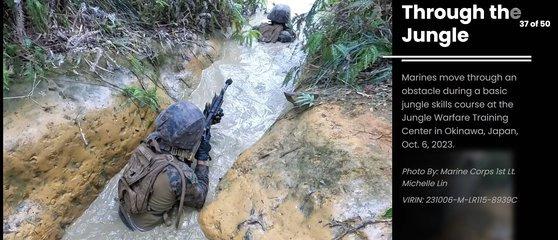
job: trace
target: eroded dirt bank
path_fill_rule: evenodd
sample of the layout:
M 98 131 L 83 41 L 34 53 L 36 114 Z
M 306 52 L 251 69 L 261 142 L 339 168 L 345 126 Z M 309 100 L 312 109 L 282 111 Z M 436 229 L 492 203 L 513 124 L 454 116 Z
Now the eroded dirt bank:
M 381 217 L 391 205 L 391 120 L 384 115 L 376 113 L 368 104 L 360 104 L 354 101 L 324 103 L 299 114 L 292 111 L 283 116 L 260 141 L 241 154 L 233 166 L 218 185 L 218 193 L 216 199 L 205 207 L 200 214 L 200 223 L 205 234 L 210 239 L 334 239 L 344 237 L 353 237 L 347 239 L 391 239 L 391 223 Z
M 15 210 L 23 219 L 12 221 L 6 230 L 17 229 L 14 236 L 4 236 L 9 239 L 13 237 L 20 239 L 28 237 L 35 239 L 53 239 L 61 237 L 59 233 L 63 228 L 81 214 L 84 208 L 93 201 L 108 179 L 119 171 L 125 164 L 130 152 L 139 142 L 144 135 L 146 130 L 151 129 L 152 120 L 155 116 L 154 112 L 138 108 L 133 105 L 117 109 L 107 109 L 88 113 L 79 120 L 88 143 L 86 148 L 78 126 L 68 123 L 55 124 L 51 122 L 47 123 L 48 133 L 33 142 L 20 145 L 11 151 L 4 151 L 4 206 L 17 206 Z M 10 215 L 10 208 L 4 207 L 4 216 Z M 15 136 L 5 135 L 6 139 Z
M 58 239 L 62 237 L 65 227 L 82 214 L 106 184 L 126 163 L 130 153 L 137 145 L 153 128 L 153 122 L 157 113 L 145 107 L 140 107 L 114 89 L 104 85 L 102 81 L 69 74 L 52 76 L 36 88 L 33 97 L 36 103 L 28 99 L 4 100 L 3 123 L 3 239 Z M 204 47 L 199 47 L 184 55 L 176 54 L 162 65 L 160 77 L 163 87 L 157 91 L 161 107 L 166 107 L 174 99 L 178 99 L 191 93 L 199 84 L 202 69 L 209 66 L 220 50 L 220 42 L 210 40 Z M 124 67 L 103 78 L 120 87 L 139 86 L 141 81 L 148 86 L 153 86 L 149 81 L 135 75 Z

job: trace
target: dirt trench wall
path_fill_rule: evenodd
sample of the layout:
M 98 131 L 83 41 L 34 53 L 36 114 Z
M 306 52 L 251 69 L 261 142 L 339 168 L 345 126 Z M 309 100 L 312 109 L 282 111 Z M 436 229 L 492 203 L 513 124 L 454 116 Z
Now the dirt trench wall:
M 79 76 L 64 75 L 51 77 L 50 81 L 57 87 L 52 88 L 45 83 L 38 86 L 33 97 L 36 102 L 26 99 L 4 101 L 3 124 L 3 239 L 58 239 L 62 237 L 65 228 L 84 211 L 104 187 L 106 183 L 126 164 L 131 152 L 143 138 L 153 130 L 156 112 L 145 107 L 140 107 L 119 92 Z M 206 47 L 194 49 L 182 58 L 185 62 L 178 59 L 167 59 L 168 65 L 162 67 L 160 77 L 164 87 L 170 86 L 174 89 L 159 89 L 157 93 L 160 99 L 160 105 L 164 108 L 181 96 L 177 95 L 173 97 L 167 95 L 182 91 L 185 98 L 196 88 L 200 81 L 202 69 L 210 65 L 212 60 L 217 57 L 220 45 L 217 41 L 209 41 Z M 108 78 L 116 84 L 123 86 L 139 86 L 138 78 L 127 69 L 120 69 Z M 184 86 L 176 85 L 173 81 L 180 81 Z
M 312 108 L 299 115 L 290 112 L 276 122 L 267 134 L 253 146 L 241 154 L 233 166 L 219 184 L 217 198 L 201 210 L 200 223 L 204 232 L 209 239 L 339 239 L 391 239 L 391 222 L 371 223 L 377 221 L 387 221 L 381 217 L 391 206 L 391 122 L 371 112 L 370 106 L 353 104 L 326 103 Z
M 70 123 L 46 123 L 50 132 L 39 138 L 37 142 L 21 145 L 12 151 L 4 151 L 3 181 L 4 189 L 4 216 L 9 216 L 14 209 L 8 206 L 16 206 L 15 210 L 21 220 L 16 219 L 9 223 L 16 226 L 7 226 L 8 230 L 17 229 L 14 237 L 18 239 L 29 237 L 33 239 L 51 239 L 60 238 L 63 228 L 77 218 L 81 213 L 96 197 L 103 188 L 105 183 L 125 165 L 130 153 L 152 127 L 152 122 L 155 116 L 155 112 L 145 109 L 139 109 L 134 105 L 115 109 L 107 109 L 88 113 L 80 119 L 80 124 L 88 142 L 87 148 L 77 125 Z M 35 211 L 25 211 L 28 205 L 35 206 Z

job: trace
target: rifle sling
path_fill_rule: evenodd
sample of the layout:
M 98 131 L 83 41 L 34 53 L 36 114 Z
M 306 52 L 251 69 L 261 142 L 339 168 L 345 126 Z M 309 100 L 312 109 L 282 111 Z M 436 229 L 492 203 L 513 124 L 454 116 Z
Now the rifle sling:
M 176 168 L 179 173 L 181 182 L 181 193 L 177 215 L 176 225 L 176 229 L 179 229 L 180 219 L 181 213 L 182 215 L 182 210 L 185 194 L 186 186 L 185 188 L 186 183 L 184 174 L 180 167 L 173 161 L 168 162 L 175 168 Z
M 176 229 L 180 228 L 179 227 L 181 214 L 182 214 L 182 210 L 185 194 L 186 187 L 185 186 L 186 184 L 184 172 L 182 170 L 174 161 L 174 156 L 169 162 L 169 164 L 177 170 L 180 176 L 181 184 L 181 194 L 179 202 L 179 206 L 177 214 Z M 167 151 L 169 150 L 165 149 L 167 146 L 163 144 L 158 144 L 158 142 L 151 139 L 147 143 L 155 148 L 157 152 L 161 153 L 161 149 Z

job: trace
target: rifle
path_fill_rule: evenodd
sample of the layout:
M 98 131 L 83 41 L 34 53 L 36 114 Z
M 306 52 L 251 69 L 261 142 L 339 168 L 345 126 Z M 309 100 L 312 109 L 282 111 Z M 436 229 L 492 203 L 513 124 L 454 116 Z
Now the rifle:
M 215 124 L 219 122 L 222 115 L 221 107 L 224 99 L 224 95 L 229 85 L 231 85 L 233 81 L 230 78 L 226 80 L 225 85 L 221 90 L 219 95 L 214 95 L 213 99 L 212 99 L 211 103 L 206 103 L 204 111 L 205 121 L 204 132 L 202 136 L 202 140 L 210 138 L 210 133 L 211 125 Z M 195 154 L 201 142 L 201 140 L 196 146 L 195 151 L 192 152 L 192 154 Z M 216 119 L 217 116 L 220 119 Z

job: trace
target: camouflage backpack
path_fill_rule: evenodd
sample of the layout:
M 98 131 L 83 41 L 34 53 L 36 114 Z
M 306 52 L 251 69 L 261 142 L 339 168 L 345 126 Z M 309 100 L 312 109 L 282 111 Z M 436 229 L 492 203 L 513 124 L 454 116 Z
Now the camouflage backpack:
M 181 169 L 177 164 L 175 158 L 171 154 L 162 154 L 156 141 L 150 140 L 147 142 L 142 142 L 133 152 L 118 183 L 118 196 L 120 207 L 125 211 L 132 214 L 139 214 L 149 212 L 148 207 L 149 198 L 153 190 L 153 185 L 158 175 L 169 165 L 173 166 L 179 172 L 182 188 L 177 216 L 176 228 L 178 228 L 185 192 L 185 176 Z M 150 148 L 153 147 L 155 151 Z

